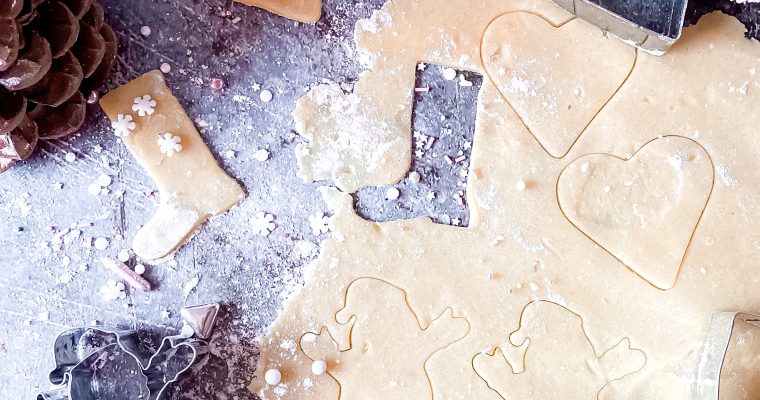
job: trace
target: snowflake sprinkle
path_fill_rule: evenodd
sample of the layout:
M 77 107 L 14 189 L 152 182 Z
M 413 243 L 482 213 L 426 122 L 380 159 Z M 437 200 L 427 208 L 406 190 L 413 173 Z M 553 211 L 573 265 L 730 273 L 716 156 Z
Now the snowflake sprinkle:
M 253 228 L 254 233 L 263 236 L 268 236 L 276 227 L 274 220 L 274 216 L 270 214 L 263 212 L 257 212 L 255 216 L 250 221 Z
M 156 101 L 152 99 L 150 95 L 143 95 L 145 96 L 135 98 L 132 106 L 132 110 L 142 117 L 147 115 L 151 115 L 154 113 L 156 105 L 157 105 Z
M 109 280 L 105 285 L 101 287 L 100 291 L 103 299 L 109 301 L 126 298 L 125 286 L 124 283 L 113 280 Z
M 168 156 L 171 156 L 175 153 L 181 152 L 182 148 L 181 141 L 181 137 L 174 135 L 170 133 L 159 134 L 158 140 L 158 144 L 162 153 Z
M 124 137 L 129 136 L 132 131 L 137 127 L 131 115 L 117 114 L 117 121 L 112 121 L 111 125 L 114 130 L 115 135 L 119 137 Z
M 325 216 L 323 212 L 319 212 L 309 216 L 308 220 L 313 234 L 317 236 L 321 234 L 326 233 L 331 230 L 332 221 L 330 217 Z

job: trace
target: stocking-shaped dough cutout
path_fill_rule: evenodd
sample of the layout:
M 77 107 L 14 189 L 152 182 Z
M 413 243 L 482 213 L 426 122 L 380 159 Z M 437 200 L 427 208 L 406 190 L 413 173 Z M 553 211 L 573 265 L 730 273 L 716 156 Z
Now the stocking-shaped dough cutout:
M 640 370 L 647 363 L 643 351 L 631 348 L 628 340 L 624 339 L 611 349 L 598 356 L 587 336 L 581 317 L 569 310 L 552 302 L 537 301 L 527 305 L 522 314 L 519 329 L 511 334 L 510 339 L 512 346 L 528 343 L 522 368 L 514 368 L 506 361 L 500 348 L 490 354 L 482 353 L 476 355 L 473 360 L 473 366 L 477 374 L 504 399 L 519 400 L 554 399 L 559 393 L 563 399 L 595 399 L 608 383 Z M 515 374 L 512 369 L 525 371 Z M 598 395 L 589 397 L 590 392 Z
M 560 207 L 570 222 L 592 240 L 641 277 L 659 289 L 666 290 L 674 285 L 687 249 L 712 191 L 714 179 L 713 164 L 706 150 L 690 138 L 670 136 L 650 141 L 628 160 L 605 154 L 593 154 L 581 157 L 572 162 L 560 175 L 557 186 L 557 194 Z
M 487 73 L 498 89 L 542 147 L 552 156 L 561 157 L 565 155 L 597 114 L 625 82 L 633 68 L 636 58 L 636 50 L 616 39 L 606 37 L 600 29 L 580 19 L 575 19 L 556 27 L 540 16 L 527 12 L 507 13 L 496 19 L 488 26 L 482 42 L 481 57 Z
M 154 215 L 134 237 L 133 249 L 140 258 L 147 260 L 157 260 L 169 254 L 190 238 L 197 228 L 210 217 L 224 212 L 235 205 L 245 197 L 242 188 L 220 168 L 182 107 L 167 87 L 160 71 L 152 71 L 108 93 L 99 103 L 112 122 L 131 114 L 135 129 L 121 138 L 130 152 L 156 183 L 161 195 L 159 208 Z M 181 151 L 168 155 L 164 153 L 158 143 L 159 136 L 168 133 L 181 138 Z M 132 107 L 136 99 L 146 95 L 156 102 L 152 113 L 141 116 Z
M 301 348 L 309 358 L 316 360 L 321 359 L 327 361 L 329 374 L 340 384 L 340 400 L 365 400 L 397 398 L 410 399 L 430 399 L 433 395 L 425 364 L 434 353 L 465 337 L 469 331 L 469 324 L 464 318 L 454 317 L 451 309 L 445 310 L 443 314 L 426 326 L 422 326 L 407 302 L 406 293 L 401 289 L 386 282 L 371 278 L 363 278 L 353 282 L 347 289 L 345 307 L 336 314 L 338 324 L 351 325 L 348 341 L 350 348 L 337 354 L 337 343 L 324 330 L 318 335 L 305 335 L 301 341 Z
M 315 23 L 321 17 L 321 0 L 235 0 L 241 3 L 261 8 L 284 17 L 298 21 L 308 23 Z

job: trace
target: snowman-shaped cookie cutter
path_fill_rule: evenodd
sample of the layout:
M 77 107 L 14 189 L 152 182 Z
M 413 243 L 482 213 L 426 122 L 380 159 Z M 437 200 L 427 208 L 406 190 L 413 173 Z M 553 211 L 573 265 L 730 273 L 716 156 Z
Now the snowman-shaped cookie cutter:
M 183 308 L 181 315 L 191 329 L 178 335 L 165 337 L 156 352 L 147 351 L 135 330 L 110 330 L 97 327 L 74 328 L 59 335 L 54 344 L 56 367 L 48 377 L 54 388 L 38 395 L 36 400 L 161 400 L 171 384 L 177 382 L 197 361 L 208 353 L 208 341 L 220 307 L 218 303 Z

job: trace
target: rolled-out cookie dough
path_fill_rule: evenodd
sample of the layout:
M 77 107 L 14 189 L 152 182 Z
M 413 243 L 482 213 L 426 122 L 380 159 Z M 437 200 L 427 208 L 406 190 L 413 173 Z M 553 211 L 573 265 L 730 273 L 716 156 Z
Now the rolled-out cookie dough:
M 235 0 L 239 2 L 264 9 L 287 18 L 306 23 L 313 23 L 320 19 L 321 11 L 321 0 Z
M 757 166 L 760 95 L 760 44 L 743 36 L 744 28 L 736 19 L 717 13 L 704 16 L 663 58 L 638 53 L 634 67 L 614 95 L 596 112 L 588 113 L 588 125 L 560 158 L 542 143 L 567 143 L 567 132 L 547 131 L 539 138 L 526 127 L 505 85 L 514 85 L 540 98 L 548 93 L 564 96 L 594 95 L 595 91 L 557 91 L 542 68 L 525 69 L 524 80 L 496 82 L 485 78 L 480 93 L 467 192 L 471 226 L 463 228 L 434 224 L 428 218 L 380 223 L 365 221 L 354 212 L 352 197 L 335 189 L 321 190 L 334 215 L 333 237 L 323 242 L 319 258 L 307 268 L 305 286 L 286 302 L 283 311 L 260 342 L 259 365 L 250 389 L 268 400 L 343 399 L 342 387 L 350 387 L 353 400 L 429 383 L 430 390 L 410 398 L 501 400 L 535 400 L 525 387 L 552 398 L 565 398 L 567 386 L 578 399 L 691 399 L 710 318 L 714 311 L 756 312 L 760 307 L 758 260 L 760 256 L 760 176 Z M 549 44 L 545 37 L 497 35 L 487 30 L 511 28 L 497 23 L 543 23 L 559 26 L 573 18 L 548 1 L 458 0 L 394 0 L 357 25 L 355 38 L 368 66 L 352 94 L 331 93 L 333 105 L 323 100 L 324 87 L 303 100 L 295 124 L 316 139 L 303 159 L 324 176 L 350 174 L 354 160 L 341 156 L 357 146 L 374 143 L 371 168 L 358 167 L 348 186 L 361 187 L 408 172 L 407 153 L 396 153 L 400 141 L 411 149 L 411 95 L 417 62 L 440 64 L 479 72 L 500 71 L 480 51 L 498 46 L 516 52 L 536 46 L 552 47 L 562 61 L 565 53 L 584 48 L 573 34 L 554 34 Z M 382 306 L 371 292 L 356 297 L 354 281 L 379 280 L 405 292 L 408 308 L 423 327 L 450 309 L 454 317 L 466 320 L 470 329 L 462 339 L 438 345 L 427 359 L 407 358 L 408 344 L 421 337 L 400 335 L 397 324 L 380 324 L 383 314 L 399 310 Z M 348 298 L 374 307 L 358 341 L 340 313 Z M 754 377 L 753 364 L 733 348 L 728 355 L 733 388 Z M 503 354 L 498 373 L 476 373 L 484 355 Z M 327 358 L 328 373 L 316 377 L 311 371 L 314 353 Z M 352 108 L 350 116 L 363 115 L 355 124 L 335 124 L 342 114 L 341 99 Z M 616 162 L 610 167 L 597 158 L 587 159 L 599 174 L 584 176 L 582 160 L 595 154 Z M 370 353 L 380 345 L 385 353 L 369 363 L 366 357 L 343 356 L 358 348 Z M 263 384 L 263 373 L 277 367 L 284 377 L 276 387 Z M 668 253 L 666 269 L 650 265 L 648 250 Z M 290 346 L 309 332 L 332 338 L 304 346 Z M 601 80 L 609 76 L 593 57 L 587 65 Z M 565 341 L 584 351 L 550 354 Z M 557 193 L 563 171 L 574 172 L 562 188 L 575 190 Z M 528 13 L 542 17 L 502 18 L 507 13 Z M 399 346 L 387 346 L 388 337 L 399 337 Z M 528 307 L 540 299 L 553 307 Z M 576 214 L 562 213 L 566 206 L 576 208 Z M 370 137 L 380 125 L 383 136 Z M 520 190 L 514 184 L 521 181 L 529 183 Z M 403 360 L 421 365 L 413 370 Z
M 138 257 L 147 260 L 156 260 L 166 256 L 192 237 L 198 227 L 210 217 L 224 212 L 239 203 L 244 197 L 243 188 L 220 168 L 182 107 L 166 85 L 162 74 L 158 71 L 152 71 L 106 94 L 100 101 L 100 105 L 111 120 L 116 121 L 119 115 L 130 115 L 136 128 L 121 139 L 140 165 L 147 171 L 158 187 L 160 194 L 160 205 L 154 215 L 136 234 L 132 247 Z M 182 150 L 169 156 L 163 153 L 158 143 L 159 136 L 168 133 L 180 137 Z M 132 109 L 135 98 L 149 95 L 156 103 L 154 113 L 141 116 Z

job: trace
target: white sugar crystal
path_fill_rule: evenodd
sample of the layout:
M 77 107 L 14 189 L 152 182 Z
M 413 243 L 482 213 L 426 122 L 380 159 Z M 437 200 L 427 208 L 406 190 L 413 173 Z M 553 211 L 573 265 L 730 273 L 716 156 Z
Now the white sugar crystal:
M 105 238 L 101 237 L 99 237 L 95 239 L 94 243 L 94 247 L 98 250 L 105 250 L 109 245 L 109 241 Z
M 271 101 L 273 99 L 273 95 L 271 91 L 266 89 L 264 90 L 262 90 L 259 95 L 261 101 L 267 103 Z
M 386 199 L 389 200 L 395 200 L 399 198 L 400 196 L 400 190 L 394 187 L 389 187 L 386 193 Z
M 266 149 L 259 149 L 254 152 L 253 157 L 256 161 L 263 162 L 269 159 L 270 154 L 269 153 Z

